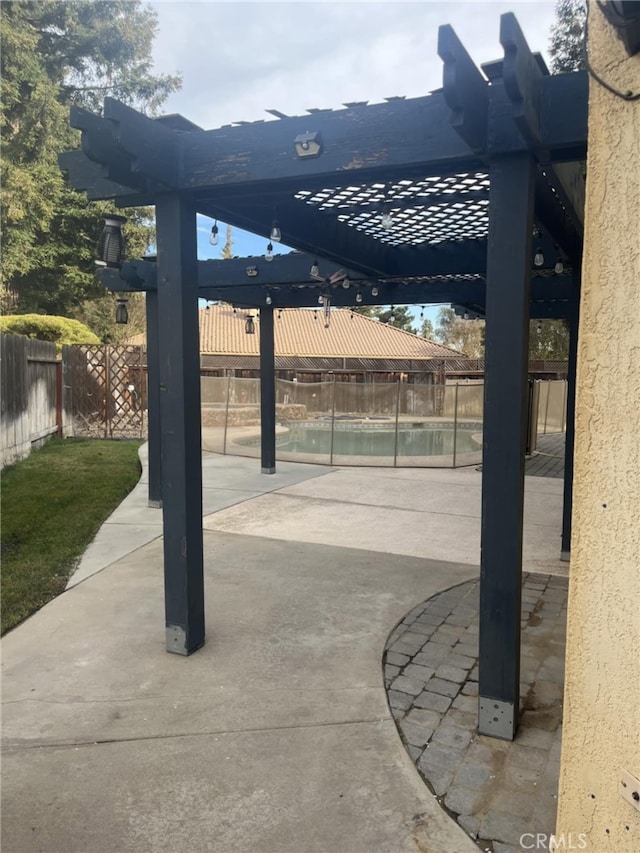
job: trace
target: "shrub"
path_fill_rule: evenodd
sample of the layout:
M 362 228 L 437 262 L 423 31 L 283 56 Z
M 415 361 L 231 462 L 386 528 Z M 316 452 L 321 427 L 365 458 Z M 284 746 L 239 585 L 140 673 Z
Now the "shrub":
M 23 315 L 13 315 L 0 317 L 0 332 L 27 336 L 31 338 L 55 343 L 59 351 L 63 344 L 99 344 L 100 340 L 89 328 L 79 321 L 63 317 L 34 314 L 25 314 Z

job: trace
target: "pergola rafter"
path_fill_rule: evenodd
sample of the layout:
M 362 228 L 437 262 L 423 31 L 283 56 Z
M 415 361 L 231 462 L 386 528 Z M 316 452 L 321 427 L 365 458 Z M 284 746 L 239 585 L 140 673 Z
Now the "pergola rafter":
M 540 57 L 531 53 L 513 14 L 502 15 L 500 30 L 504 59 L 477 67 L 451 28 L 441 27 L 437 49 L 444 63 L 443 89 L 418 99 L 391 99 L 382 104 L 350 104 L 340 110 L 311 110 L 307 116 L 288 117 L 274 110 L 275 121 L 245 123 L 206 131 L 179 116 L 151 119 L 114 100 L 106 99 L 102 118 L 74 108 L 71 121 L 82 133 L 82 150 L 65 154 L 60 161 L 74 187 L 85 191 L 90 199 L 112 199 L 122 208 L 148 203 L 157 206 L 157 263 L 136 262 L 104 277 L 112 290 L 146 290 L 150 348 L 150 382 L 159 385 L 159 434 L 154 420 L 157 459 L 162 458 L 168 650 L 189 654 L 204 642 L 201 533 L 196 492 L 201 489 L 199 399 L 197 376 L 197 298 L 202 296 L 260 309 L 263 472 L 275 470 L 275 403 L 273 387 L 273 308 L 316 304 L 322 285 L 335 305 L 353 305 L 358 287 L 364 304 L 451 302 L 487 317 L 481 580 L 479 728 L 482 733 L 512 739 L 518 725 L 520 593 L 525 441 L 526 437 L 528 320 L 532 316 L 564 317 L 570 320 L 572 354 L 575 350 L 579 282 L 573 272 L 580 264 L 587 122 L 587 73 L 550 76 Z M 298 253 L 267 261 L 252 258 L 196 263 L 195 242 L 196 212 L 268 237 L 276 219 L 284 242 Z M 348 288 L 314 281 L 308 269 L 317 256 L 324 276 L 343 267 L 352 279 Z M 569 549 L 571 452 L 567 453 L 562 549 Z M 388 210 L 394 218 L 391 228 L 380 219 Z M 574 375 L 570 375 L 569 406 L 573 405 Z M 567 450 L 573 443 L 572 422 L 567 429 Z M 552 275 L 559 260 L 563 274 Z

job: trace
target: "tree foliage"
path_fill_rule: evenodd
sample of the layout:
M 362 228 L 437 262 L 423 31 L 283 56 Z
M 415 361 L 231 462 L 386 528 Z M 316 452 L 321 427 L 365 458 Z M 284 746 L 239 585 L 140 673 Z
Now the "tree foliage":
M 0 317 L 0 332 L 25 336 L 34 339 L 53 342 L 57 344 L 59 349 L 63 344 L 96 344 L 100 342 L 97 336 L 86 326 L 77 320 L 56 316 L 48 316 L 33 314 L 25 314 Z
M 484 358 L 484 338 L 485 324 L 483 320 L 466 320 L 456 315 L 455 310 L 451 307 L 442 307 L 439 311 L 434 334 L 438 342 L 472 358 Z
M 73 103 L 98 111 L 106 94 L 152 114 L 171 91 L 179 87 L 179 78 L 151 74 L 151 51 L 157 28 L 156 14 L 137 0 L 34 2 L 3 2 L 1 6 L 2 38 L 1 73 L 2 81 L 0 121 L 3 139 L 2 229 L 4 238 L 2 260 L 2 294 L 4 305 L 18 312 L 35 311 L 75 315 L 86 298 L 103 292 L 94 277 L 93 253 L 102 225 L 100 215 L 115 209 L 109 203 L 89 204 L 84 196 L 67 186 L 57 163 L 58 153 L 79 146 L 79 135 L 69 127 L 69 107 Z M 149 210 L 131 211 L 125 231 L 130 254 L 142 255 L 151 235 Z
M 423 318 L 420 327 L 419 332 L 419 336 L 429 340 L 435 340 L 435 329 L 432 320 L 429 318 Z
M 379 321 L 411 333 L 415 333 L 413 322 L 413 317 L 410 312 L 410 309 L 406 306 L 393 306 L 393 307 L 381 309 L 378 315 Z
M 102 343 L 109 344 L 123 344 L 130 338 L 146 331 L 146 313 L 145 296 L 141 293 L 115 294 L 106 291 L 101 297 L 85 301 L 78 316 L 88 327 L 94 331 Z M 116 324 L 115 318 L 118 299 L 124 296 L 127 300 L 128 324 Z
M 530 325 L 530 335 L 529 356 L 530 360 L 568 360 L 569 338 L 568 324 L 563 320 L 531 320 Z
M 558 0 L 555 11 L 556 15 L 556 20 L 551 30 L 549 53 L 551 57 L 551 71 L 556 74 L 581 70 L 585 68 L 584 43 L 586 19 L 586 6 L 584 0 Z

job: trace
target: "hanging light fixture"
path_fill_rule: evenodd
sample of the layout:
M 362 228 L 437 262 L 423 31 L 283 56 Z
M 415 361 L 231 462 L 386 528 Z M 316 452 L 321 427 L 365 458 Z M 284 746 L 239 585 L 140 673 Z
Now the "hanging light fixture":
M 342 286 L 344 289 L 348 289 L 351 285 L 351 281 L 348 275 L 346 275 L 342 282 Z
M 105 217 L 105 224 L 97 244 L 95 264 L 101 267 L 119 268 L 122 264 L 125 249 L 124 238 L 122 232 L 122 225 L 127 221 L 125 217 L 118 215 L 109 215 Z
M 356 293 L 355 297 L 355 301 L 359 304 L 363 302 L 363 295 L 362 293 L 359 289 Z
M 217 220 L 215 220 L 210 232 L 209 241 L 210 245 L 217 246 L 219 242 L 219 231 L 217 223 Z
M 117 303 L 115 316 L 115 320 L 116 324 L 124 325 L 127 324 L 129 319 L 128 314 L 127 304 L 128 300 L 125 298 L 119 298 Z
M 564 265 L 561 257 L 558 254 L 554 268 L 555 274 L 559 275 L 563 274 L 564 270 Z
M 323 305 L 324 303 L 324 297 L 322 293 L 320 293 L 320 295 L 318 297 L 318 303 L 319 305 Z
M 310 274 L 313 278 L 319 275 L 319 267 L 317 258 L 314 260 L 310 269 Z
M 266 250 L 265 259 L 268 263 L 272 261 L 274 256 L 273 251 L 273 246 L 270 240 L 268 244 Z
M 372 287 L 371 294 L 373 297 L 377 297 L 379 294 L 379 290 L 376 284 Z
M 265 299 L 265 304 L 268 306 L 272 305 L 272 298 L 270 294 L 268 292 Z
M 533 237 L 538 241 L 533 260 L 534 265 L 539 268 L 543 266 L 545 261 L 543 251 L 540 242 L 542 235 L 541 231 L 536 227 L 533 232 Z
M 280 242 L 282 238 L 281 232 L 278 221 L 274 219 L 272 223 L 270 234 L 270 239 L 275 242 Z
M 245 319 L 245 332 L 247 335 L 251 335 L 255 334 L 255 324 L 254 319 L 252 315 L 247 315 Z

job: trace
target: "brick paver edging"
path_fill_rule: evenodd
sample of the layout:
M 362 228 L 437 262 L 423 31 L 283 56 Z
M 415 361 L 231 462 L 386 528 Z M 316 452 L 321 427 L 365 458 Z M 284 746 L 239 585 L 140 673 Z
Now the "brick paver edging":
M 521 721 L 516 739 L 509 743 L 477 734 L 478 656 L 478 615 L 479 581 L 471 581 L 446 590 L 412 610 L 390 635 L 384 655 L 384 672 L 389 704 L 403 741 L 419 772 L 441 804 L 483 849 L 496 853 L 514 853 L 523 849 L 519 840 L 526 833 L 550 833 L 554 832 L 559 772 L 568 578 L 534 574 L 523 575 L 521 674 Z

